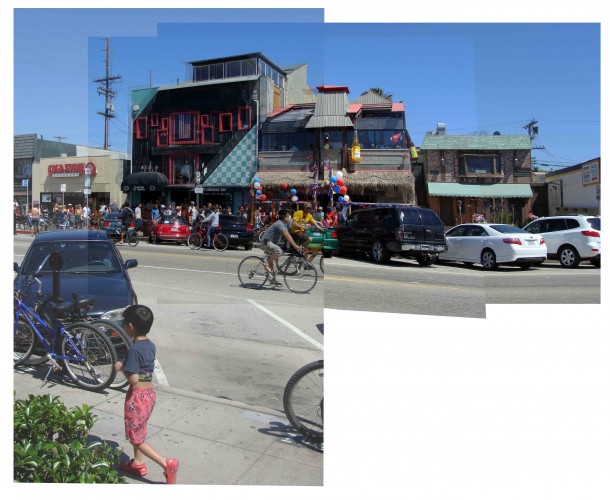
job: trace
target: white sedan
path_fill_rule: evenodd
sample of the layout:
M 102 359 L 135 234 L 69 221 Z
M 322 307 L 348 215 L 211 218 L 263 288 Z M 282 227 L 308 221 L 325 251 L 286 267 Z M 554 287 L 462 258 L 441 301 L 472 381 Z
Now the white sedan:
M 504 224 L 460 224 L 446 233 L 447 251 L 438 255 L 438 261 L 447 261 L 462 262 L 469 266 L 479 262 L 487 271 L 497 268 L 498 264 L 517 265 L 526 270 L 533 264 L 539 264 L 546 260 L 547 250 L 542 236 L 535 234 L 531 234 L 515 226 Z

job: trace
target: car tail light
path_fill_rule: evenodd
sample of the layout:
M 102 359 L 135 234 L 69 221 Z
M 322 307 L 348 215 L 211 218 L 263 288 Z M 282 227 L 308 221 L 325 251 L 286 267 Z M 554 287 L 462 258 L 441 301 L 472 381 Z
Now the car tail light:
M 246 224 L 245 229 L 247 231 L 253 231 L 254 229 L 254 227 L 252 225 Z
M 219 223 L 217 227 L 217 230 L 220 231 L 222 230 L 222 227 L 220 223 Z
M 581 234 L 588 237 L 593 237 L 598 238 L 600 237 L 600 233 L 594 230 L 584 230 L 580 232 L 582 233 Z
M 331 238 L 333 239 L 337 239 L 338 237 L 337 238 L 337 233 L 333 231 L 332 233 L 331 231 Z
M 522 245 L 522 243 L 520 239 L 518 238 L 505 238 L 504 237 L 503 242 L 509 244 Z
M 103 224 L 104 227 L 109 227 L 110 225 L 110 223 L 105 221 Z
M 541 236 L 540 243 L 541 247 L 543 245 L 545 245 L 544 237 L 543 239 Z
M 403 238 L 403 232 L 402 228 L 397 228 L 395 231 L 395 239 L 401 241 Z

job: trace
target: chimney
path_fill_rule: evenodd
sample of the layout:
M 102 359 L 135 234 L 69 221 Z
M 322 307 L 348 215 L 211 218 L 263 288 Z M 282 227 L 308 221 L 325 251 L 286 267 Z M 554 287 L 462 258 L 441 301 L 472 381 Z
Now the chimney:
M 439 135 L 445 135 L 446 131 L 446 127 L 445 123 L 437 123 L 437 127 L 436 134 Z

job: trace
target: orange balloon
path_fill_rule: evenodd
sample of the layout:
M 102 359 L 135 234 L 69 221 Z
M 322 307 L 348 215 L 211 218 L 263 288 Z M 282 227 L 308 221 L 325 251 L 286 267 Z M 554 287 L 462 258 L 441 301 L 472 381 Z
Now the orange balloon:
M 336 184 L 340 186 L 343 186 L 344 184 L 344 182 L 342 178 L 338 178 Z

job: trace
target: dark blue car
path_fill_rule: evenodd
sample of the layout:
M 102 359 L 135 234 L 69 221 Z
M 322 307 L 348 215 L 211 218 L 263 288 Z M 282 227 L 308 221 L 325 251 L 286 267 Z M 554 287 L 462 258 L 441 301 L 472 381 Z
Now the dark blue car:
M 41 294 L 53 295 L 53 278 L 51 265 L 47 257 L 54 252 L 59 252 L 62 258 L 63 264 L 59 273 L 60 297 L 66 301 L 72 301 L 72 294 L 95 296 L 95 304 L 90 312 L 92 316 L 122 322 L 122 311 L 126 306 L 137 303 L 137 297 L 126 270 L 137 266 L 137 260 L 132 259 L 124 262 L 120 253 L 103 230 L 77 230 L 42 233 L 36 237 L 25 255 L 21 265 L 14 263 L 14 270 L 17 274 L 14 280 L 14 290 L 23 292 L 27 296 L 26 303 L 33 303 L 39 283 L 27 278 L 44 263 L 38 274 L 38 279 L 42 282 Z

